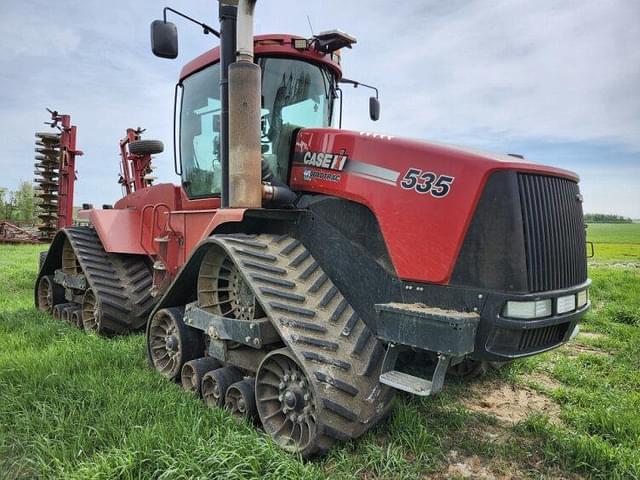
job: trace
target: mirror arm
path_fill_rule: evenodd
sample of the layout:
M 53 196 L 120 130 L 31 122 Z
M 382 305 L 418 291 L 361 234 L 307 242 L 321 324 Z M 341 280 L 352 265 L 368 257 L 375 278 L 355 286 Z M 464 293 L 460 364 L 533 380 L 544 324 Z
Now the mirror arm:
M 164 7 L 163 12 L 163 20 L 166 24 L 167 20 L 167 11 L 170 11 L 198 25 L 203 28 L 203 33 L 207 34 L 211 33 L 220 39 L 220 33 L 208 25 L 204 23 L 198 21 L 176 10 L 169 7 Z
M 352 85 L 356 88 L 359 86 L 365 87 L 375 91 L 375 95 L 376 99 L 378 99 L 379 91 L 378 93 L 378 88 L 373 86 L 349 79 L 342 77 L 339 81 L 339 83 L 351 84 Z

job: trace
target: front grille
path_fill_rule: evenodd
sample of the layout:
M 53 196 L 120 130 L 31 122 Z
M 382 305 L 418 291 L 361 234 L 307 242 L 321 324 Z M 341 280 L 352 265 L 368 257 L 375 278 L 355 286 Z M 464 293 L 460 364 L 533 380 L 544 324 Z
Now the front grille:
M 568 323 L 556 325 L 529 330 L 524 330 L 521 335 L 518 347 L 518 352 L 525 352 L 544 349 L 557 344 L 562 341 L 567 331 Z
M 518 174 L 518 182 L 523 219 L 527 262 L 527 278 L 529 291 L 536 292 L 560 289 L 569 287 L 585 282 L 587 278 L 585 232 L 582 208 L 577 183 L 564 178 L 527 174 Z

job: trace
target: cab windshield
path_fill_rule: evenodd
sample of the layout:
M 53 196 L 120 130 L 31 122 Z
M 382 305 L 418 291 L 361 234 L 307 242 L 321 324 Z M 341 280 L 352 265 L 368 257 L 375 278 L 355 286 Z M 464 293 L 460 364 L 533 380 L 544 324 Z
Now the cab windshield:
M 256 60 L 262 69 L 262 101 L 261 124 L 263 161 L 268 164 L 275 176 L 281 181 L 287 182 L 293 132 L 299 128 L 317 128 L 330 126 L 333 100 L 334 78 L 331 72 L 326 68 L 299 60 L 280 58 L 260 58 Z M 221 107 L 219 87 L 220 64 L 214 64 L 184 79 L 180 115 L 180 158 L 182 169 L 182 184 L 189 198 L 208 197 L 220 195 L 221 188 L 220 137 L 220 111 Z

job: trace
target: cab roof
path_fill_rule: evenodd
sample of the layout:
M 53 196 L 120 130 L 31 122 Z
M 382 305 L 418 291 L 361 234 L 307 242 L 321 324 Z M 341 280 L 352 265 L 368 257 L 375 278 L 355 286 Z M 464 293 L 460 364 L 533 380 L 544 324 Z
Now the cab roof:
M 254 36 L 254 54 L 257 56 L 271 56 L 297 58 L 309 61 L 329 67 L 334 73 L 339 80 L 342 76 L 340 64 L 340 51 L 326 54 L 319 52 L 312 48 L 308 48 L 304 50 L 294 48 L 293 43 L 294 39 L 304 39 L 304 37 L 286 34 L 267 34 Z M 220 58 L 220 47 L 215 47 L 192 60 L 183 67 L 180 73 L 180 81 L 184 80 L 188 76 L 210 65 L 218 62 Z

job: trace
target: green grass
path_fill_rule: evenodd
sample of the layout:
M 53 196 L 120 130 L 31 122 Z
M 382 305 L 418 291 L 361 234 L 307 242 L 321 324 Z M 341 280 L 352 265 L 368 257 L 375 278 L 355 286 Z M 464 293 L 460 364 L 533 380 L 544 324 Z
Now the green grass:
M 218 409 L 209 409 L 175 385 L 165 381 L 146 365 L 142 334 L 108 340 L 84 333 L 34 310 L 32 289 L 39 246 L 0 246 L 0 453 L 0 478 L 371 478 L 428 478 L 433 475 L 446 475 L 453 449 L 461 459 L 476 456 L 492 474 L 530 478 L 554 478 L 578 474 L 595 478 L 640 478 L 640 279 L 640 269 L 599 267 L 591 270 L 593 311 L 583 324 L 583 329 L 600 335 L 578 338 L 589 350 L 568 346 L 517 363 L 474 384 L 477 390 L 488 389 L 496 382 L 532 386 L 560 405 L 559 420 L 535 413 L 514 426 L 498 422 L 495 418 L 468 410 L 463 402 L 473 384 L 449 380 L 442 395 L 428 399 L 398 395 L 394 405 L 394 415 L 363 438 L 337 447 L 325 458 L 308 463 L 280 451 L 262 432 Z M 531 382 L 531 374 L 547 376 L 558 383 L 553 388 Z M 487 431 L 499 431 L 498 438 L 487 436 Z
M 593 242 L 595 255 L 593 259 L 594 262 L 609 262 L 613 261 L 622 262 L 637 262 L 640 257 L 640 224 L 589 224 L 587 230 L 587 240 Z
M 588 225 L 587 232 L 588 240 L 598 243 L 617 244 L 640 244 L 640 223 L 626 224 L 601 224 L 593 223 Z

